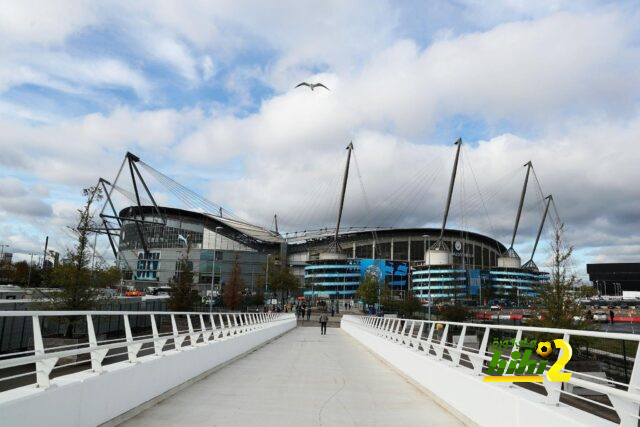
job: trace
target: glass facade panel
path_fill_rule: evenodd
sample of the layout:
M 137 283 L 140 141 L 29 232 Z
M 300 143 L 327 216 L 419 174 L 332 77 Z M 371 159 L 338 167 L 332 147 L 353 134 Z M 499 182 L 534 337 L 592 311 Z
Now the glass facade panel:
M 408 243 L 405 239 L 405 241 L 394 241 L 394 260 L 408 261 Z
M 424 243 L 422 239 L 416 241 L 415 240 L 411 242 L 411 261 L 419 261 L 424 260 Z

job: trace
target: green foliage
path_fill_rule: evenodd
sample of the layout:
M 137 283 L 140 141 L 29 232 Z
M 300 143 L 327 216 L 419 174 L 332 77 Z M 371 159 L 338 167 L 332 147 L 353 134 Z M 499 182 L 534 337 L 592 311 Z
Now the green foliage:
M 240 291 L 244 288 L 244 284 L 241 278 L 241 270 L 238 261 L 238 256 L 236 255 L 234 259 L 232 270 L 228 281 L 225 286 L 223 293 L 223 302 L 224 306 L 230 309 L 235 310 L 239 309 L 243 299 Z
M 91 210 L 93 203 L 103 198 L 101 188 L 96 186 L 83 189 L 83 195 L 87 199 L 82 209 L 78 209 L 78 225 L 71 229 L 77 237 L 77 242 L 74 248 L 66 252 L 70 263 L 56 267 L 51 272 L 51 285 L 57 287 L 60 291 L 50 294 L 50 305 L 59 310 L 89 310 L 95 308 L 100 293 L 92 283 L 91 271 L 88 267 L 90 258 L 89 254 L 88 235 L 95 226 Z
M 287 298 L 296 292 L 300 285 L 299 281 L 293 274 L 288 266 L 280 261 L 279 257 L 271 256 L 263 267 L 264 276 L 258 278 L 256 290 L 259 295 L 265 294 L 265 280 L 268 271 L 268 291 L 266 297 L 270 298 L 275 295 L 280 297 L 283 302 Z M 262 299 L 260 305 L 264 300 Z
M 379 293 L 380 289 L 380 284 L 375 276 L 371 274 L 367 274 L 361 282 L 356 292 L 356 297 L 363 301 L 364 303 L 369 305 L 374 304 L 378 302 Z
M 577 280 L 575 274 L 569 273 L 568 268 L 571 264 L 573 247 L 564 245 L 564 224 L 559 224 L 555 227 L 553 238 L 550 245 L 551 253 L 551 271 L 549 283 L 543 285 L 538 289 L 539 295 L 534 302 L 534 310 L 537 315 L 532 318 L 532 324 L 538 326 L 561 328 L 578 328 L 586 326 L 573 320 L 575 316 L 584 317 L 585 309 L 577 303 L 573 293 Z
M 597 295 L 598 293 L 597 289 L 594 287 L 590 285 L 583 285 L 578 288 L 576 296 L 579 298 L 591 298 Z
M 447 321 L 456 322 L 462 322 L 466 320 L 469 315 L 469 311 L 468 307 L 460 305 L 453 305 L 444 307 L 440 314 L 443 320 Z
M 168 282 L 171 288 L 170 297 L 168 301 L 168 306 L 171 311 L 190 311 L 198 297 L 197 291 L 193 289 L 193 264 L 189 259 L 189 254 L 190 248 L 188 245 L 186 255 L 182 256 L 178 262 L 177 267 L 177 271 L 173 278 Z
M 120 269 L 116 266 L 112 266 L 107 268 L 102 268 L 96 269 L 93 273 L 93 282 L 95 287 L 100 288 L 115 287 L 119 285 L 122 277 Z
M 96 307 L 99 292 L 97 288 L 91 286 L 91 271 L 86 268 L 78 270 L 76 266 L 72 264 L 56 266 L 51 272 L 51 281 L 58 288 L 58 292 L 54 292 L 49 295 L 52 299 L 53 308 L 61 310 L 90 310 Z
M 30 272 L 29 262 L 25 261 L 21 261 L 14 263 L 2 263 L 0 266 L 0 282 L 13 284 L 25 287 L 29 286 L 34 287 L 42 285 L 46 278 L 46 274 L 36 265 L 32 265 Z
M 411 317 L 417 312 L 421 312 L 423 309 L 419 299 L 414 295 L 408 292 L 407 292 L 403 300 L 393 302 L 392 305 L 397 309 L 398 317 Z

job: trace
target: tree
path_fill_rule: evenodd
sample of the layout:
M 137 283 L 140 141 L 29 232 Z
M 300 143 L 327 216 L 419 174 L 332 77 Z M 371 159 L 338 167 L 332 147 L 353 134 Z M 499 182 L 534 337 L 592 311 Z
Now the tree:
M 469 310 L 466 306 L 458 305 L 454 305 L 450 306 L 446 306 L 440 313 L 442 317 L 445 321 L 458 322 L 463 322 L 467 318 L 469 314 Z
M 190 311 L 197 298 L 197 291 L 193 289 L 193 263 L 189 260 L 190 246 L 188 243 L 186 254 L 179 259 L 176 264 L 176 274 L 169 281 L 169 285 L 171 289 L 170 293 L 170 297 L 168 301 L 168 306 L 171 311 Z
M 236 255 L 234 259 L 230 276 L 223 292 L 223 304 L 231 310 L 235 310 L 239 308 L 242 302 L 243 298 L 241 294 L 241 290 L 244 289 L 244 284 L 241 275 L 241 271 L 238 260 L 238 255 Z
M 119 285 L 122 276 L 120 268 L 114 265 L 106 268 L 103 266 L 97 269 L 93 273 L 93 281 L 95 286 L 99 288 L 104 288 L 111 287 Z
M 422 306 L 419 299 L 416 296 L 409 292 L 407 292 L 402 300 L 398 301 L 394 303 L 398 310 L 398 317 L 411 317 L 415 312 L 422 311 Z
M 28 282 L 29 274 L 29 263 L 26 261 L 20 261 L 13 264 L 14 269 L 11 276 L 12 278 L 12 282 L 17 285 L 26 286 Z
M 257 278 L 256 293 L 270 299 L 273 295 L 280 296 L 282 302 L 297 290 L 299 286 L 299 281 L 291 271 L 291 269 L 276 256 L 271 256 L 263 266 L 264 276 Z M 264 284 L 267 279 L 268 283 Z
M 89 234 L 96 225 L 93 220 L 93 215 L 91 210 L 93 203 L 102 200 L 102 189 L 98 186 L 83 188 L 83 195 L 86 199 L 85 205 L 78 212 L 78 225 L 71 229 L 77 237 L 77 242 L 74 248 L 68 250 L 66 258 L 70 260 L 68 264 L 55 267 L 51 272 L 52 285 L 59 288 L 59 291 L 51 294 L 51 305 L 60 310 L 91 310 L 96 306 L 99 295 L 98 289 L 91 284 L 91 272 L 88 266 L 90 258 L 88 240 Z
M 591 298 L 597 295 L 598 293 L 597 289 L 594 287 L 590 285 L 584 285 L 584 284 L 578 288 L 577 293 L 577 297 L 580 298 Z
M 376 276 L 372 274 L 367 273 L 361 282 L 356 292 L 356 297 L 363 301 L 366 304 L 371 305 L 377 303 L 378 301 L 380 285 Z
M 298 279 L 294 276 L 290 269 L 287 265 L 277 267 L 271 283 L 275 291 L 280 293 L 282 303 L 285 304 L 285 299 L 289 297 L 299 287 L 299 283 Z
M 584 317 L 584 308 L 579 305 L 574 297 L 574 287 L 577 282 L 576 276 L 568 271 L 573 251 L 573 246 L 567 246 L 564 242 L 564 224 L 560 223 L 554 229 L 553 238 L 550 245 L 551 253 L 551 272 L 549 282 L 539 287 L 539 294 L 534 303 L 534 309 L 539 316 L 534 316 L 533 323 L 541 326 L 561 328 L 576 328 L 577 324 L 574 320 L 575 316 Z

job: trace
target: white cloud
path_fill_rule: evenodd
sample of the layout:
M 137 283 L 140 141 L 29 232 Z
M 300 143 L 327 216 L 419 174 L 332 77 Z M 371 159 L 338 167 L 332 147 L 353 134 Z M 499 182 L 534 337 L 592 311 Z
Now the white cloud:
M 185 184 L 205 188 L 210 177 L 229 174 L 210 183 L 210 198 L 257 222 L 268 224 L 277 211 L 282 228 L 290 229 L 333 225 L 346 143 L 353 139 L 372 213 L 363 202 L 355 168 L 348 190 L 345 225 L 439 225 L 453 147 L 433 136 L 459 116 L 488 129 L 470 129 L 491 137 L 466 148 L 450 224 L 484 232 L 504 240 L 509 238 L 525 161 L 533 160 L 546 192 L 553 192 L 575 243 L 584 248 L 603 246 L 602 256 L 614 256 L 607 248 L 620 244 L 629 258 L 639 246 L 636 186 L 640 131 L 640 90 L 637 13 L 624 7 L 596 8 L 587 13 L 556 12 L 567 5 L 548 1 L 535 6 L 507 0 L 505 11 L 471 2 L 458 3 L 466 20 L 479 19 L 475 32 L 442 29 L 441 22 L 423 24 L 437 29 L 438 37 L 428 43 L 403 31 L 403 13 L 390 3 L 330 2 L 310 14 L 308 2 L 242 3 L 229 1 L 212 3 L 148 2 L 113 3 L 101 8 L 100 19 L 94 22 L 91 8 L 81 8 L 40 35 L 28 35 L 21 51 L 2 46 L 5 62 L 0 68 L 0 89 L 5 90 L 24 84 L 48 87 L 87 99 L 105 88 L 129 89 L 152 104 L 161 81 L 148 72 L 149 63 L 185 80 L 188 90 L 206 82 L 207 88 L 232 92 L 232 101 L 208 111 L 195 100 L 189 108 L 137 108 L 121 97 L 108 111 L 60 119 L 52 107 L 42 111 L 14 108 L 15 100 L 0 102 L 0 162 L 6 170 L 26 172 L 40 180 L 68 186 L 70 194 L 104 176 L 110 178 L 128 149 L 171 175 L 181 175 Z M 131 42 L 129 55 L 90 55 L 64 49 L 64 40 L 88 28 L 111 29 Z M 517 249 L 526 253 L 540 215 L 534 197 L 527 204 Z M 57 196 L 52 206 L 55 224 L 71 221 L 78 200 Z M 323 81 L 332 91 L 292 89 L 301 80 Z M 491 219 L 487 220 L 471 174 L 471 165 L 480 184 Z M 276 92 L 254 106 L 256 84 Z M 162 189 L 154 188 L 161 202 L 173 200 Z M 7 30 L 15 38 L 28 29 L 21 26 Z M 16 117 L 44 124 L 25 124 Z
M 81 0 L 58 0 L 54 2 L 38 0 L 23 0 L 19 1 L 4 1 L 2 5 L 2 13 L 0 13 L 0 46 L 5 45 L 31 43 L 37 43 L 45 45 L 60 44 L 70 35 L 96 22 L 97 18 L 95 11 L 91 3 Z

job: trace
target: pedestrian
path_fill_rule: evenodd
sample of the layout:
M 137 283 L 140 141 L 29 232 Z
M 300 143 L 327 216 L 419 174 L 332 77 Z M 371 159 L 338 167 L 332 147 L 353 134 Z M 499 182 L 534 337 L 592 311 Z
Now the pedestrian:
M 326 331 L 328 319 L 326 312 L 324 312 L 320 315 L 319 320 L 321 327 L 321 335 L 326 335 Z
M 307 320 L 310 320 L 311 313 L 311 309 L 309 306 L 306 310 L 306 314 Z
M 613 311 L 614 310 L 610 310 L 610 314 L 609 312 L 610 318 L 610 323 L 612 324 L 614 323 L 614 319 L 615 315 Z
M 331 317 L 334 317 L 335 311 L 334 307 L 332 305 L 331 312 Z

